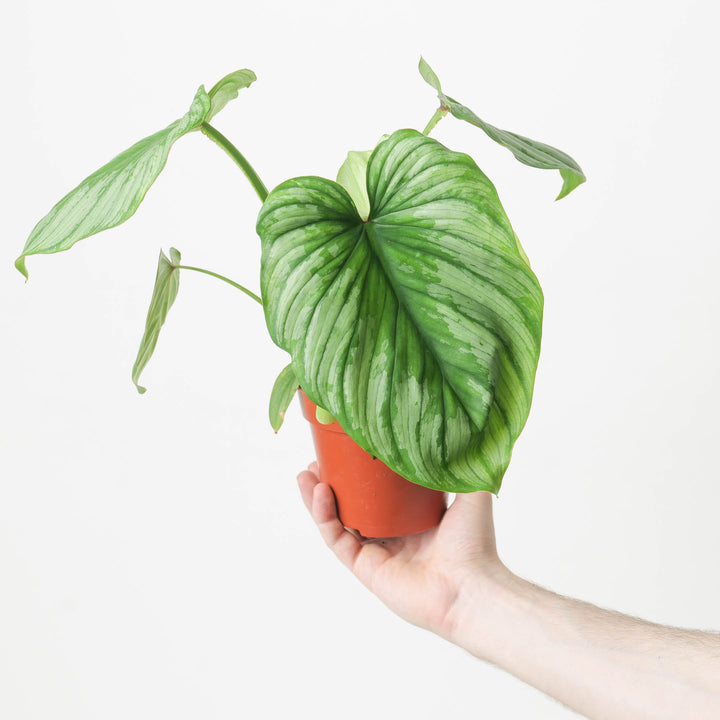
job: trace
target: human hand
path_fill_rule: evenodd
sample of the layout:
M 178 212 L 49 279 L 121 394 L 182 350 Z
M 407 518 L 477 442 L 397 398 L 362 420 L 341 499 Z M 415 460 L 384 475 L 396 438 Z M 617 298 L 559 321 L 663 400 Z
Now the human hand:
M 497 557 L 492 515 L 492 496 L 485 492 L 458 495 L 436 528 L 412 536 L 384 539 L 367 539 L 343 527 L 337 516 L 332 489 L 318 480 L 316 462 L 297 476 L 302 495 L 326 543 L 346 566 L 393 611 L 413 624 L 431 630 L 475 655 L 505 670 L 589 718 L 720 718 L 720 634 L 664 627 L 557 595 L 513 575 Z
M 298 482 L 302 496 L 326 543 L 359 580 L 399 616 L 416 625 L 432 631 L 451 640 L 461 611 L 462 599 L 486 579 L 490 580 L 506 571 L 497 555 L 492 513 L 492 495 L 487 492 L 459 494 L 444 515 L 439 526 L 415 535 L 384 539 L 368 539 L 343 526 L 338 518 L 334 494 L 328 485 L 319 482 L 317 463 L 312 463 L 308 470 L 299 473 Z

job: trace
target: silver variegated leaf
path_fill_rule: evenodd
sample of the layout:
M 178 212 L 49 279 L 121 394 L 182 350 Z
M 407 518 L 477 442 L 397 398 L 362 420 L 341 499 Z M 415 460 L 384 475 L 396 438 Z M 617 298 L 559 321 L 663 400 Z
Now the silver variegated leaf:
M 57 203 L 37 224 L 29 236 L 22 253 L 14 265 L 27 277 L 25 259 L 28 255 L 54 253 L 67 250 L 78 241 L 122 223 L 134 214 L 149 189 L 164 167 L 170 150 L 175 141 L 201 124 L 210 109 L 211 102 L 202 85 L 198 90 L 188 112 L 163 130 L 141 140 L 89 176 Z
M 424 80 L 436 90 L 441 103 L 454 117 L 465 121 L 483 130 L 491 139 L 511 151 L 517 160 L 526 165 L 542 169 L 558 169 L 563 180 L 562 188 L 556 199 L 561 199 L 586 180 L 584 173 L 576 161 L 565 152 L 546 144 L 509 131 L 498 128 L 480 118 L 469 108 L 443 93 L 438 77 L 422 57 L 419 63 L 419 70 Z
M 151 186 L 165 166 L 171 147 L 181 136 L 199 128 L 207 129 L 206 123 L 237 95 L 239 90 L 249 86 L 256 78 L 254 71 L 243 69 L 225 76 L 208 93 L 200 86 L 187 113 L 166 128 L 139 141 L 92 174 L 66 195 L 40 220 L 32 231 L 21 254 L 15 262 L 16 268 L 28 278 L 25 258 L 30 255 L 55 253 L 69 249 L 78 241 L 123 223 L 134 214 Z
M 347 191 L 334 181 L 304 176 L 281 184 L 270 194 L 261 211 L 257 227 L 262 243 L 261 287 L 267 324 L 273 341 L 291 354 L 299 383 L 314 402 L 329 411 L 356 442 L 413 482 L 446 491 L 498 490 L 515 441 L 528 417 L 540 346 L 543 298 L 538 281 L 520 254 L 516 238 L 492 184 L 472 160 L 413 130 L 398 131 L 377 146 L 366 167 L 370 217 L 363 221 Z

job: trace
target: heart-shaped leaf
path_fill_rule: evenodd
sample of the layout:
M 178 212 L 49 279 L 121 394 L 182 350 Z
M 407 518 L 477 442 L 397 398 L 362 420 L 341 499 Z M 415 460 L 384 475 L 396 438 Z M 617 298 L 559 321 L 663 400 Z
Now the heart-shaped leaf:
M 500 129 L 481 119 L 467 107 L 443 93 L 439 79 L 422 57 L 419 63 L 419 70 L 424 80 L 435 89 L 442 105 L 455 117 L 465 121 L 481 129 L 494 141 L 510 150 L 519 162 L 534 167 L 544 169 L 558 169 L 563 180 L 563 185 L 557 199 L 561 199 L 586 180 L 584 173 L 576 161 L 564 152 L 547 144 L 533 140 L 518 134 Z
M 412 482 L 447 491 L 498 490 L 514 444 L 529 411 L 540 345 L 543 297 L 537 279 L 519 253 L 515 236 L 492 184 L 467 155 L 452 152 L 439 143 L 412 130 L 398 131 L 377 146 L 367 166 L 367 187 L 370 209 L 367 221 L 363 221 L 347 191 L 335 182 L 314 176 L 287 180 L 270 193 L 256 225 L 262 241 L 261 287 L 267 324 L 273 341 L 292 355 L 295 372 L 307 396 L 331 413 L 354 440 Z
M 179 268 L 181 261 L 181 253 L 174 248 L 170 248 L 170 259 L 161 250 L 159 258 L 156 279 L 147 316 L 145 329 L 132 372 L 132 379 L 140 393 L 144 393 L 146 389 L 139 384 L 140 375 L 150 359 L 155 349 L 161 329 L 167 317 L 168 312 L 175 300 L 179 289 Z

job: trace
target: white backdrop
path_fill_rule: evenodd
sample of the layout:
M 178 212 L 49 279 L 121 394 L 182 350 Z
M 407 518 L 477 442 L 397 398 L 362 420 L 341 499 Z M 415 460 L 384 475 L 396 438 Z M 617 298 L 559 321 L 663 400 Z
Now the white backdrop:
M 557 145 L 577 158 L 590 181 L 558 204 L 559 175 L 523 167 L 474 128 L 447 117 L 432 135 L 454 149 L 469 152 L 495 182 L 547 296 L 543 348 L 532 412 L 495 507 L 500 554 L 515 572 L 557 591 L 667 624 L 719 629 L 720 486 L 717 466 L 720 237 L 716 226 L 719 109 L 714 2 L 391 2 L 178 3 L 34 1 L 6 8 L 2 22 L 2 249 L 0 267 L 0 716 L 7 719 L 252 718 L 566 718 L 573 714 L 517 681 L 392 616 L 325 549 L 296 492 L 295 475 L 313 457 L 309 431 L 295 406 L 277 437 L 266 420 L 267 397 L 286 356 L 268 340 L 258 306 L 221 283 L 187 272 L 139 397 L 129 380 L 161 248 L 178 247 L 189 264 L 206 266 L 258 289 L 257 197 L 232 162 L 198 132 L 179 141 L 141 209 L 127 224 L 54 256 L 29 258 L 29 284 L 11 267 L 33 225 L 61 195 L 117 152 L 184 114 L 196 89 L 242 66 L 256 70 L 259 80 L 215 120 L 271 186 L 300 173 L 333 177 L 347 150 L 371 148 L 382 133 L 406 126 L 422 129 L 435 107 L 434 95 L 415 70 L 422 52 L 451 94 L 496 125 Z

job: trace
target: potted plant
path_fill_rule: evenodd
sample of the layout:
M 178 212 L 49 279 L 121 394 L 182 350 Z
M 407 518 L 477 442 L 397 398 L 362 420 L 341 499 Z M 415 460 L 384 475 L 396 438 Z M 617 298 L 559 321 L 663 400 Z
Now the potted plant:
M 303 410 L 313 426 L 323 479 L 334 487 L 342 520 L 368 537 L 418 533 L 439 522 L 446 492 L 498 491 L 515 442 L 528 417 L 540 347 L 543 293 L 490 181 L 469 156 L 449 149 L 428 135 L 447 113 L 478 127 L 529 166 L 559 170 L 564 182 L 558 200 L 586 179 L 574 159 L 555 148 L 494 127 L 444 93 L 435 72 L 421 58 L 419 72 L 438 94 L 440 104 L 424 130 L 400 129 L 382 138 L 372 151 L 350 152 L 335 181 L 312 176 L 289 179 L 269 192 L 243 154 L 209 122 L 224 106 L 257 79 L 250 69 L 230 73 L 207 92 L 200 86 L 186 115 L 117 156 L 62 198 L 34 228 L 15 266 L 27 277 L 26 257 L 68 250 L 75 242 L 122 223 L 132 215 L 163 168 L 172 145 L 185 134 L 199 130 L 226 152 L 245 174 L 263 203 L 255 225 L 262 244 L 259 295 L 219 273 L 183 264 L 179 251 L 161 252 L 145 329 L 131 377 L 140 392 L 146 391 L 138 382 L 178 291 L 180 269 L 206 273 L 229 283 L 262 305 L 270 337 L 293 358 L 276 381 L 270 397 L 270 421 L 276 432 L 297 389 L 302 388 Z M 356 476 L 366 470 L 377 475 L 377 485 Z M 378 519 L 370 514 L 373 503 L 385 508 Z M 329 450 L 325 440 L 340 445 Z

